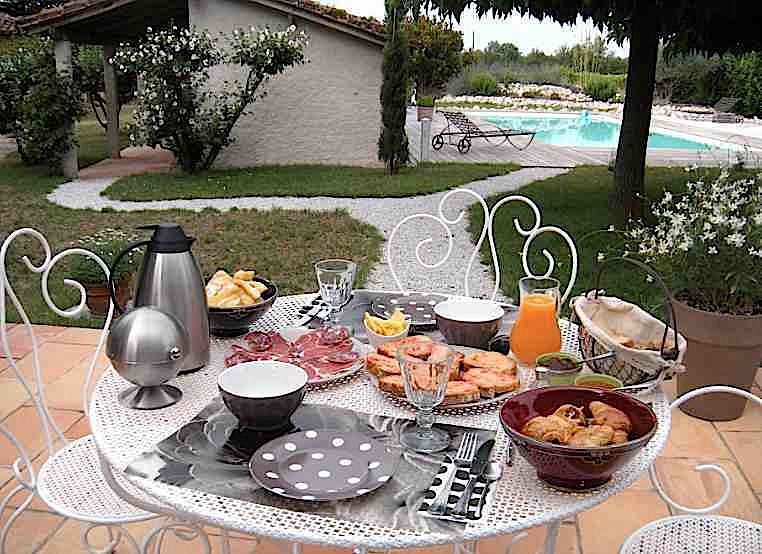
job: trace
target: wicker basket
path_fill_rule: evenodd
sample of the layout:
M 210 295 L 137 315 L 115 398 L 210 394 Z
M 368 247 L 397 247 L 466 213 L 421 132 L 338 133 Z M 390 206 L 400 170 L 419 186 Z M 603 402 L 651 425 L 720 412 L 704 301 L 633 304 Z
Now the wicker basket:
M 588 366 L 595 372 L 610 375 L 622 381 L 625 386 L 640 384 L 659 378 L 661 372 L 678 373 L 683 371 L 682 361 L 688 342 L 677 332 L 677 324 L 671 300 L 671 294 L 661 278 L 653 269 L 639 261 L 628 258 L 613 258 L 602 265 L 597 277 L 595 290 L 585 295 L 572 299 L 573 319 L 578 325 L 580 349 L 584 359 L 614 351 L 616 357 L 589 362 Z M 653 277 L 662 287 L 665 293 L 665 305 L 670 318 L 670 326 L 665 324 L 638 307 L 615 298 L 600 295 L 600 278 L 606 266 L 619 261 L 635 264 Z M 658 351 L 637 349 L 625 346 L 603 326 L 595 323 L 590 313 L 596 313 L 598 320 L 609 317 L 616 323 L 634 329 L 642 335 L 652 337 L 661 335 L 661 346 Z M 602 309 L 605 313 L 595 312 Z

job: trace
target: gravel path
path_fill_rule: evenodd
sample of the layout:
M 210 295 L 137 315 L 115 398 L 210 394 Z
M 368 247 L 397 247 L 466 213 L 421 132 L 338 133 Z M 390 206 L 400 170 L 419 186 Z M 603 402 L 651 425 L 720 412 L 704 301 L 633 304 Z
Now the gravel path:
M 407 216 L 419 213 L 437 214 L 439 203 L 447 192 L 404 198 L 396 198 L 256 197 L 135 202 L 113 201 L 99 194 L 117 179 L 108 178 L 65 183 L 48 195 L 49 201 L 68 208 L 101 210 L 107 208 L 122 211 L 185 209 L 196 211 L 211 207 L 223 211 L 233 208 L 271 209 L 275 208 L 323 210 L 345 209 L 355 218 L 373 225 L 387 238 L 397 223 Z M 415 257 L 416 244 L 428 237 L 434 240 L 420 253 L 427 263 L 437 263 L 446 253 L 447 244 L 445 231 L 428 219 L 412 219 L 398 232 L 392 254 L 392 259 L 403 286 L 413 290 L 439 290 L 462 294 L 464 288 L 463 277 L 474 247 L 467 229 L 467 218 L 450 228 L 453 235 L 453 250 L 450 260 L 438 269 L 427 269 L 418 264 Z M 470 183 L 466 187 L 483 196 L 514 191 L 529 183 L 561 174 L 567 170 L 551 168 L 525 168 L 508 174 Z M 475 296 L 491 295 L 494 282 L 488 266 L 476 263 L 470 276 L 470 295 Z M 398 288 L 388 267 L 385 248 L 384 259 L 371 272 L 367 285 L 378 288 L 393 290 Z M 463 194 L 451 197 L 445 212 L 450 219 L 474 202 L 470 196 Z

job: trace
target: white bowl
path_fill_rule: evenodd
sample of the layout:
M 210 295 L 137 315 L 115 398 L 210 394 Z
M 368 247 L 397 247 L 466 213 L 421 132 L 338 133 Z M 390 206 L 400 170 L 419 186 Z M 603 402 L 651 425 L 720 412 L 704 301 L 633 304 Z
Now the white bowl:
M 223 401 L 228 408 L 238 419 L 241 426 L 262 430 L 281 428 L 287 425 L 291 416 L 301 403 L 305 395 L 308 376 L 303 369 L 295 365 L 276 361 L 258 361 L 238 364 L 227 369 L 218 376 L 218 385 Z
M 405 338 L 408 336 L 410 329 L 410 322 L 408 319 L 405 329 L 400 333 L 390 336 L 381 335 L 371 330 L 365 324 L 365 328 L 370 345 L 376 350 L 380 345 L 400 340 Z

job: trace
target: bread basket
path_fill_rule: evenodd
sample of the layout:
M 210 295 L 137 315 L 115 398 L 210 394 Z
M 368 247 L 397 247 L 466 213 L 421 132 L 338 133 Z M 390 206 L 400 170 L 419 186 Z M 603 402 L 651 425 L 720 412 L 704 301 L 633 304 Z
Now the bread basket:
M 616 357 L 593 361 L 587 364 L 595 372 L 617 377 L 625 386 L 636 385 L 657 379 L 665 371 L 668 375 L 685 371 L 682 362 L 688 342 L 677 331 L 677 322 L 671 299 L 671 293 L 657 272 L 642 262 L 629 258 L 613 258 L 603 263 L 597 276 L 595 290 L 572 299 L 573 320 L 578 326 L 580 348 L 583 358 L 589 358 L 609 352 L 614 352 Z M 670 320 L 668 326 L 638 306 L 615 297 L 603 296 L 600 287 L 601 276 L 606 266 L 622 261 L 636 265 L 654 278 L 665 292 L 665 305 Z M 660 345 L 658 349 L 637 348 L 638 344 Z M 629 345 L 623 343 L 622 337 L 630 338 L 637 344 Z

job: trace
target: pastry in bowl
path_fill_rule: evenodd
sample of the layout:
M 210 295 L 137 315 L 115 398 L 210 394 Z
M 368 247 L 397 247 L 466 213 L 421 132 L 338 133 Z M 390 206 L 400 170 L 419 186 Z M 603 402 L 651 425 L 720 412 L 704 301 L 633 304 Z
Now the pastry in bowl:
M 508 399 L 501 408 L 500 419 L 503 427 L 520 454 L 536 469 L 539 478 L 554 487 L 564 490 L 581 491 L 596 488 L 609 481 L 613 473 L 622 467 L 650 441 L 657 429 L 657 418 L 650 407 L 631 396 L 613 391 L 562 385 L 530 389 Z

